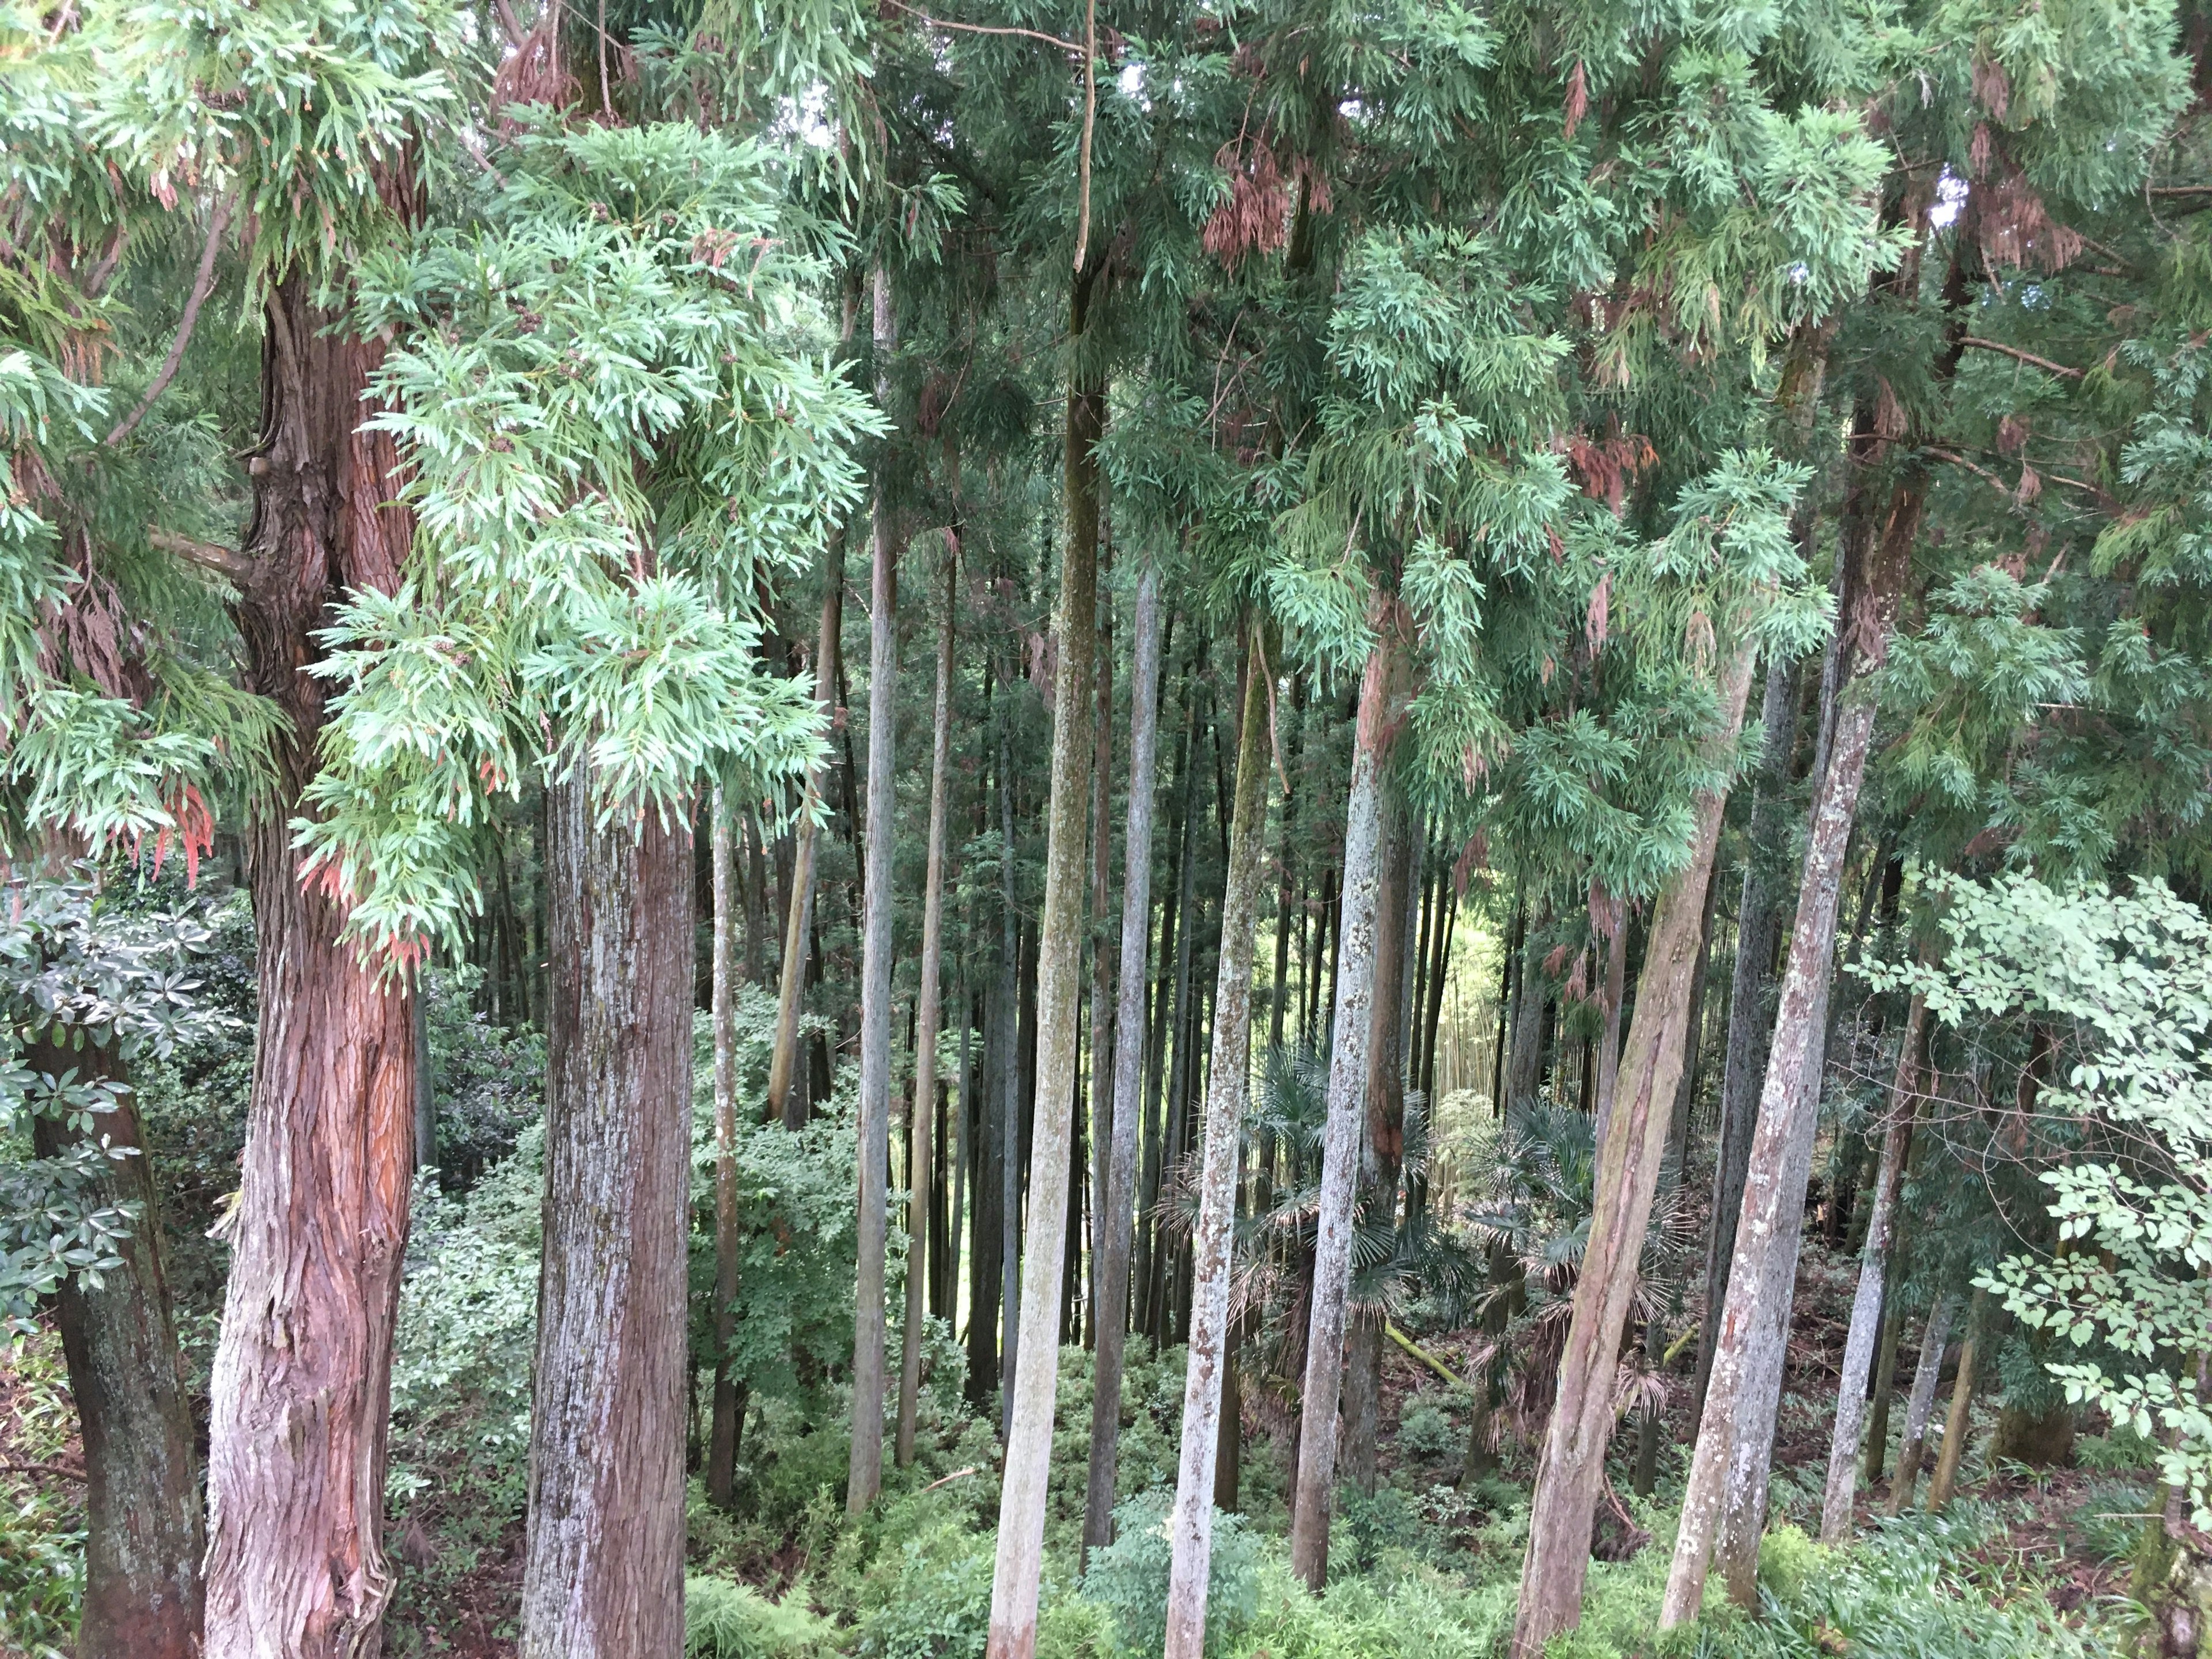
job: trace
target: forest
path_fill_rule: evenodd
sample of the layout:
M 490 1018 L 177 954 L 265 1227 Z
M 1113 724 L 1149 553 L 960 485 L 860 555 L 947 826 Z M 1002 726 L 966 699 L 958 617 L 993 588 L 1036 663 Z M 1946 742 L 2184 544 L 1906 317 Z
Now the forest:
M 0 1656 L 23 1659 L 2178 1659 L 2212 1650 L 2212 10 L 2184 0 L 0 0 Z

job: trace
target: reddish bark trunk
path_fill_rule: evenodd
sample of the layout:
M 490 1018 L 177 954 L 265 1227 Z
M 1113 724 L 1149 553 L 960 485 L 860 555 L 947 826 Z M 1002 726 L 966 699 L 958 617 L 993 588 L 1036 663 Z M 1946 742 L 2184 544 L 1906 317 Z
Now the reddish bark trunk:
M 545 1143 L 546 1194 L 531 1454 L 531 1501 L 522 1590 L 522 1652 L 532 1659 L 674 1659 L 683 1652 L 687 1234 L 690 1146 L 693 863 L 682 830 L 648 808 L 640 821 L 622 811 L 600 826 L 583 766 L 549 792 L 547 861 L 552 969 Z
M 271 755 L 276 781 L 244 838 L 257 927 L 258 1048 L 222 1335 L 212 1376 L 205 1651 L 209 1659 L 374 1655 L 392 1580 L 380 1538 L 390 1367 L 414 1161 L 416 1053 L 410 994 L 360 963 L 336 897 L 301 888 L 289 824 L 315 768 L 325 686 L 310 672 L 331 604 L 356 586 L 395 591 L 413 526 L 395 498 L 400 467 L 392 437 L 361 430 L 363 386 L 383 352 L 312 301 L 310 279 L 296 273 L 276 284 L 265 306 L 262 442 L 237 615 L 251 689 L 271 699 L 288 718 Z

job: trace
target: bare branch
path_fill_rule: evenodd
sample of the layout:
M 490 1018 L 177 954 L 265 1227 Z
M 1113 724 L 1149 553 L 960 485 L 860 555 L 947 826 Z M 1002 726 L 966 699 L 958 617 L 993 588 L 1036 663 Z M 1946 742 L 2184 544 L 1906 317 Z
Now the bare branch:
M 114 447 L 137 426 L 174 378 L 194 331 L 198 315 L 212 286 L 216 260 L 230 214 L 230 199 L 224 197 L 217 198 L 212 212 L 208 234 L 193 284 L 179 320 L 178 331 L 160 368 L 138 405 L 106 435 L 106 445 Z
M 2080 380 L 2085 373 L 2082 369 L 2061 364 L 2006 343 L 1969 336 L 1962 343 L 1967 347 L 1990 351 L 2011 357 L 2021 362 L 2069 380 Z
M 1020 27 L 986 26 L 952 21 L 934 17 L 901 0 L 886 0 L 896 9 L 908 13 L 928 27 L 981 34 L 1022 37 L 1035 40 L 1070 53 L 1081 55 L 1085 51 L 1084 45 L 1036 31 Z
M 253 561 L 240 552 L 149 526 L 148 542 L 157 549 L 170 553 L 222 578 L 242 591 L 253 573 Z

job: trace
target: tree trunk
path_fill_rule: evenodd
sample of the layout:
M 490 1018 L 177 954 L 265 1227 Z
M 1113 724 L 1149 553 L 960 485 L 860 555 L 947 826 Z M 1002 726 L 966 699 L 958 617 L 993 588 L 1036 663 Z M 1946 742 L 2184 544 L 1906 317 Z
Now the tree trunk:
M 1902 1214 L 1894 1229 L 1884 1279 L 1881 1331 L 1873 1376 L 1873 1394 L 1865 1437 L 1861 1480 L 1869 1486 L 1881 1480 L 1885 1472 L 1888 1425 L 1903 1321 L 1901 1304 L 1906 1239 Z
M 252 563 L 237 607 L 248 689 L 270 698 L 285 717 L 273 742 L 274 781 L 245 837 L 257 933 L 258 1030 L 240 1197 L 228 1231 L 233 1255 L 211 1387 L 205 1646 L 207 1659 L 295 1659 L 377 1652 L 380 1620 L 394 1582 L 380 1545 L 389 1376 L 414 1164 L 415 1052 L 410 991 L 381 980 L 341 938 L 343 901 L 322 885 L 302 889 L 291 824 L 315 770 L 326 684 L 312 672 L 332 600 L 351 587 L 397 591 L 413 525 L 397 498 L 400 468 L 392 437 L 362 430 L 362 392 L 384 349 L 347 334 L 341 319 L 313 304 L 309 278 L 295 273 L 270 292 L 263 370 L 263 441 L 245 550 Z
M 1926 1430 L 1930 1419 L 1948 1332 L 1955 1310 L 1955 1299 L 1948 1295 L 1939 1295 L 1927 1321 L 1904 1424 L 1897 1467 L 1885 1511 L 1891 1517 L 1899 1516 L 1910 1504 L 1924 1452 Z
M 1027 1361 L 1014 1372 L 987 1659 L 1032 1659 L 1035 1648 L 1057 1370 L 1056 1332 L 1063 1266 L 1085 918 L 1085 825 L 1090 757 L 1100 481 L 1099 455 L 1107 400 L 1104 380 L 1075 378 L 1069 384 L 1064 446 L 1066 535 L 1055 629 L 1058 648 L 1044 896 L 1038 946 L 1037 1093 L 1022 1301 L 1021 1350 Z M 1082 337 L 1090 279 L 1078 280 L 1070 333 Z
M 809 1109 L 804 1091 L 793 1089 L 799 1048 L 799 1030 L 813 920 L 818 816 L 827 760 L 811 769 L 793 836 L 793 871 L 779 981 L 778 1012 L 767 1091 L 767 1115 L 793 1130 L 805 1127 Z M 825 556 L 824 585 L 816 660 L 816 696 L 830 725 L 835 723 L 847 531 L 842 525 L 830 537 Z
M 1704 1278 L 1704 1309 L 1690 1400 L 1693 1414 L 1701 1413 L 1726 1292 L 1771 1029 L 1764 1009 L 1785 901 L 1785 890 L 1769 869 L 1769 861 L 1787 840 L 1786 793 L 1797 725 L 1793 677 L 1787 664 L 1769 659 L 1762 705 L 1763 738 L 1747 833 L 1730 990 L 1715 1158 L 1714 1192 Z
M 1990 1318 L 1988 1291 L 1977 1287 L 1970 1304 L 1941 1449 L 1927 1498 L 1926 1509 L 1931 1515 L 1946 1509 L 1954 1494 L 1970 1427 L 1969 1416 L 1976 1389 L 1978 1352 L 1987 1335 Z
M 735 1332 L 734 1302 L 738 1291 L 738 1200 L 735 1153 L 736 1127 L 734 906 L 735 865 L 731 820 L 719 785 L 714 792 L 712 856 L 714 917 L 712 955 L 716 1237 L 714 1386 L 705 1481 L 709 1501 L 727 1509 L 732 1499 L 741 1406 L 739 1388 L 729 1368 L 728 1353 Z
M 1084 1565 L 1091 1550 L 1112 1541 L 1112 1515 L 1116 1492 L 1116 1461 L 1134 1224 L 1132 1205 L 1145 1056 L 1146 948 L 1151 923 L 1150 890 L 1160 665 L 1159 571 L 1149 561 L 1140 574 L 1135 599 L 1130 743 L 1114 1090 L 1106 1197 L 1100 1209 L 1097 1276 L 1099 1285 L 1092 1411 L 1083 1545 Z
M 1613 1383 L 1688 1042 L 1692 986 L 1726 793 L 1715 790 L 1696 797 L 1690 863 L 1662 890 L 1655 906 L 1633 1022 L 1617 1074 L 1626 1086 L 1598 1142 L 1592 1221 L 1575 1292 L 1553 1410 L 1538 1465 L 1512 1650 L 1515 1659 L 1537 1659 L 1552 1636 L 1577 1622 L 1606 1454 L 1614 1427 Z M 1747 646 L 1725 666 L 1718 686 L 1722 723 L 1705 744 L 1707 760 L 1722 767 L 1736 746 L 1753 665 Z M 1616 921 L 1617 936 L 1626 933 L 1624 916 Z
M 1891 1091 L 1890 1118 L 1884 1136 L 1840 1377 L 1820 1530 L 1821 1542 L 1838 1545 L 1850 1534 L 1860 1453 L 1859 1438 L 1866 1412 L 1867 1386 L 1882 1322 L 1882 1303 L 1899 1194 L 1917 1115 L 1918 1053 L 1925 1021 L 1925 1001 L 1917 994 L 1911 1000 Z
M 1197 1216 L 1192 1236 L 1193 1285 L 1177 1490 L 1170 1520 L 1171 1567 L 1167 1606 L 1165 1659 L 1202 1659 L 1219 1435 L 1228 1343 L 1236 1189 L 1249 1073 L 1253 960 L 1264 858 L 1268 769 L 1266 728 L 1268 686 L 1260 656 L 1257 619 L 1251 622 L 1237 747 L 1233 813 L 1224 893 Z
M 1326 1584 L 1329 1525 L 1335 1477 L 1355 1188 L 1364 1138 L 1364 1090 L 1367 1076 L 1381 851 L 1382 766 L 1400 710 L 1403 617 L 1394 604 L 1385 616 L 1364 669 L 1347 802 L 1324 1139 L 1316 1234 L 1314 1279 L 1303 1387 L 1291 1537 L 1292 1571 L 1317 1594 Z
M 674 1659 L 684 1651 L 684 1430 L 691 1078 L 692 862 L 682 829 L 651 809 L 602 824 L 581 758 L 549 793 L 547 870 L 552 896 L 552 969 L 545 1135 L 546 1195 L 531 1445 L 531 1501 L 521 1595 L 524 1659 Z
M 135 1105 L 125 1093 L 81 1133 L 44 1114 L 33 1118 L 34 1152 L 41 1158 L 60 1157 L 82 1138 L 138 1150 L 136 1156 L 102 1161 L 89 1200 L 100 1206 L 139 1205 L 139 1219 L 114 1245 L 120 1261 L 95 1288 L 79 1273 L 64 1279 L 53 1301 L 84 1449 L 86 1522 L 83 1598 L 77 1650 L 92 1659 L 194 1659 L 200 1649 L 204 1540 L 191 1418 L 162 1261 L 158 1196 Z M 69 1049 L 45 1043 L 29 1045 L 22 1060 L 32 1072 L 57 1076 L 75 1069 L 81 1082 L 122 1076 L 124 1069 L 113 1043 Z
M 1628 950 L 1628 921 L 1625 902 L 1608 899 L 1605 907 L 1610 916 L 1604 995 L 1604 1019 L 1596 1059 L 1595 1105 L 1594 1117 L 1594 1145 L 1602 1142 L 1612 1114 L 1620 1057 L 1621 1029 L 1626 994 L 1626 969 Z M 1682 1012 L 1686 1042 L 1686 1039 L 1687 1000 Z M 1672 1096 L 1668 1102 L 1671 1118 Z
M 1115 979 L 1109 922 L 1111 913 L 1111 835 L 1109 823 L 1112 790 L 1112 635 L 1109 605 L 1101 610 L 1097 644 L 1091 821 L 1091 971 L 1089 994 L 1091 1063 L 1090 1328 L 1085 1345 L 1095 1349 L 1099 1328 L 1107 1317 L 1102 1279 L 1115 1109 L 1114 1075 L 1117 1054 L 1113 1008 Z M 1109 1316 L 1120 1320 L 1123 1312 L 1116 1308 Z
M 1548 902 L 1538 908 L 1526 927 L 1504 1075 L 1504 1105 L 1508 1108 L 1525 1108 L 1533 1102 L 1542 1082 L 1543 1012 L 1547 997 L 1540 931 L 1551 920 Z
M 1661 1620 L 1666 1628 L 1695 1617 L 1717 1546 L 1732 1597 L 1743 1606 L 1755 1605 L 1757 1559 L 1805 1194 L 1817 1123 L 1821 1037 L 1832 965 L 1842 869 L 1873 731 L 1876 707 L 1866 683 L 1885 661 L 1892 628 L 1909 569 L 1928 483 L 1925 462 L 1905 466 L 1877 534 L 1863 497 L 1872 483 L 1858 479 L 1846 514 L 1845 583 L 1839 629 L 1850 660 L 1840 674 L 1833 741 L 1814 799 L 1793 933 L 1750 1155 L 1725 1304 L 1715 1313 L 1720 1329 Z M 1871 420 L 1853 440 L 1863 466 Z
M 954 671 L 955 617 L 958 576 L 958 544 L 948 537 L 945 566 L 944 609 L 939 623 L 933 735 L 933 756 L 911 1117 L 914 1151 L 910 1169 L 909 1247 L 895 1454 L 898 1467 L 908 1467 L 914 1459 L 924 1322 L 923 1290 L 935 1261 L 928 1244 L 936 1140 L 937 1046 L 939 1039 L 945 855 L 949 791 L 951 691 Z M 956 1237 L 957 1216 L 946 1235 Z
M 864 865 L 857 1142 L 859 1209 L 856 1231 L 857 1267 L 852 1411 L 847 1498 L 848 1516 L 857 1516 L 871 1506 L 880 1491 L 886 1379 L 886 1264 L 891 1074 L 892 923 L 896 800 L 896 573 L 901 544 L 879 461 L 873 501 L 871 576 L 868 747 Z M 888 401 L 888 359 L 895 346 L 890 281 L 879 267 L 873 280 L 873 332 L 878 404 Z

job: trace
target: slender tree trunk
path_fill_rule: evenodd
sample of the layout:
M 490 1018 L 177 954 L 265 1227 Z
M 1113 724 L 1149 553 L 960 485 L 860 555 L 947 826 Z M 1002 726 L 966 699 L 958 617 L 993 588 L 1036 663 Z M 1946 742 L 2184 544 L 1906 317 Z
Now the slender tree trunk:
M 1317 1594 L 1326 1584 L 1329 1524 L 1335 1480 L 1355 1188 L 1364 1138 L 1364 1091 L 1367 1078 L 1382 834 L 1382 765 L 1400 709 L 1402 615 L 1392 605 L 1364 667 L 1348 795 L 1325 1127 L 1292 1518 L 1291 1570 Z
M 1043 907 L 1039 934 L 1038 1088 L 1022 1299 L 1021 1350 L 1027 1361 L 1015 1373 L 1000 1509 L 987 1659 L 1032 1659 L 1035 1650 L 1057 1370 L 1056 1333 L 1063 1261 L 1084 932 L 1085 817 L 1091 756 L 1091 684 L 1101 478 L 1098 454 L 1107 402 L 1105 381 L 1077 377 L 1069 385 L 1064 453 L 1066 530 L 1055 627 L 1058 656 Z M 1078 280 L 1070 333 L 1082 337 L 1090 279 Z
M 1607 964 L 1604 992 L 1604 1021 L 1596 1056 L 1596 1071 L 1594 1144 L 1601 1143 L 1612 1114 L 1619 1067 L 1628 946 L 1628 921 L 1625 902 L 1609 899 L 1605 902 L 1611 926 L 1607 938 Z
M 1000 732 L 1001 788 L 1000 793 L 1002 846 L 1006 849 L 1001 866 L 1002 932 L 1000 999 L 998 1128 L 1000 1314 L 1000 1422 L 1002 1440 L 1010 1431 L 1020 1332 L 1023 1175 L 1024 1169 L 1021 1103 L 1023 1073 L 1022 1017 L 1023 986 L 1022 939 L 1012 875 L 1014 836 L 1010 748 L 1003 724 Z
M 1697 796 L 1690 862 L 1660 893 L 1654 912 L 1633 1023 L 1619 1071 L 1626 1089 L 1598 1143 L 1592 1222 L 1575 1291 L 1554 1406 L 1538 1466 L 1512 1652 L 1516 1659 L 1539 1659 L 1548 1639 L 1578 1620 L 1605 1455 L 1614 1428 L 1613 1382 L 1689 1038 L 1692 988 L 1726 793 L 1714 790 Z M 1707 759 L 1722 766 L 1736 744 L 1753 667 L 1748 647 L 1740 649 L 1719 678 L 1722 724 L 1706 744 Z
M 1165 898 L 1160 930 L 1159 969 L 1152 989 L 1151 1035 L 1146 1055 L 1146 1086 L 1139 1194 L 1133 1237 L 1133 1330 L 1148 1336 L 1157 1334 L 1156 1257 L 1159 1253 L 1156 1211 L 1164 1164 L 1164 1084 L 1170 1040 L 1170 965 L 1182 961 L 1178 930 L 1184 930 L 1193 888 L 1188 830 L 1194 799 L 1189 759 L 1195 726 L 1194 699 L 1188 710 L 1175 784 L 1171 787 L 1168 840 L 1174 857 L 1174 884 Z
M 870 616 L 869 713 L 858 1110 L 859 1215 L 852 1420 L 847 1498 L 848 1516 L 859 1516 L 872 1504 L 880 1490 L 886 1376 L 886 1266 L 891 1048 L 891 931 L 896 806 L 896 572 L 901 541 L 880 474 L 874 502 Z M 890 287 L 887 276 L 878 269 L 872 288 L 879 403 L 888 396 L 886 362 L 895 345 Z
M 410 991 L 381 979 L 340 936 L 344 905 L 325 885 L 302 888 L 291 824 L 316 765 L 326 684 L 312 672 L 333 596 L 354 587 L 397 591 L 413 526 L 398 497 L 400 465 L 392 436 L 362 430 L 362 392 L 384 348 L 350 336 L 298 273 L 276 283 L 266 299 L 261 446 L 244 550 L 251 562 L 237 609 L 248 684 L 285 715 L 274 744 L 275 781 L 244 838 L 256 923 L 259 1018 L 240 1198 L 227 1230 L 233 1254 L 211 1389 L 205 1643 L 207 1659 L 307 1659 L 377 1652 L 380 1620 L 394 1582 L 380 1544 L 389 1376 L 414 1164 L 415 1050 Z
M 1793 677 L 1787 664 L 1769 659 L 1762 705 L 1763 741 L 1746 843 L 1715 1153 L 1714 1194 L 1704 1279 L 1704 1309 L 1690 1400 L 1693 1413 L 1701 1413 L 1733 1259 L 1735 1233 L 1771 1031 L 1764 1008 L 1787 894 L 1768 866 L 1788 833 L 1785 799 L 1797 723 Z
M 1264 858 L 1268 769 L 1265 725 L 1268 690 L 1258 651 L 1255 618 L 1248 652 L 1216 981 L 1215 1006 L 1197 1215 L 1192 1239 L 1193 1291 L 1177 1489 L 1170 1526 L 1171 1560 L 1167 1608 L 1165 1659 L 1202 1659 L 1219 1437 L 1228 1345 L 1234 1208 L 1249 1068 L 1253 960 Z
M 738 1199 L 736 1160 L 736 1055 L 734 916 L 735 860 L 730 815 L 719 785 L 713 797 L 712 865 L 714 915 L 712 955 L 716 1237 L 714 1384 L 705 1482 L 709 1500 L 725 1509 L 731 1504 L 742 1407 L 738 1382 L 731 1370 L 728 1354 L 735 1333 L 735 1300 L 738 1291 Z
M 1988 1334 L 1990 1311 L 1988 1291 L 1977 1287 L 1970 1302 L 1942 1441 L 1925 1507 L 1931 1515 L 1946 1508 L 1953 1497 L 1970 1428 L 1969 1416 L 1977 1385 L 1978 1359 L 1981 1347 Z
M 1122 1319 L 1122 1310 L 1106 1310 L 1103 1296 L 1103 1273 L 1115 1102 L 1114 1082 L 1117 1051 L 1112 1009 L 1115 979 L 1109 924 L 1111 913 L 1111 837 L 1109 823 L 1112 788 L 1112 635 L 1109 605 L 1101 609 L 1097 646 L 1091 820 L 1091 973 L 1089 994 L 1091 1065 L 1091 1199 L 1090 1328 L 1086 1346 L 1096 1348 L 1099 1329 L 1108 1318 Z
M 139 1219 L 113 1247 L 120 1261 L 95 1287 L 77 1273 L 64 1279 L 53 1301 L 84 1449 L 86 1526 L 83 1595 L 77 1650 L 91 1659 L 193 1659 L 199 1651 L 202 1607 L 201 1560 L 204 1547 L 192 1420 L 163 1266 L 157 1194 L 136 1107 L 126 1092 L 82 1132 L 43 1114 L 33 1118 L 34 1149 L 40 1158 L 62 1157 L 81 1138 L 137 1150 L 137 1156 L 103 1160 L 88 1199 L 102 1206 L 136 1203 Z M 121 1078 L 125 1070 L 113 1045 L 71 1049 L 42 1042 L 27 1047 L 23 1061 L 35 1073 L 59 1076 L 74 1069 L 81 1082 Z
M 1820 1533 L 1823 1543 L 1839 1544 L 1850 1535 L 1860 1452 L 1859 1437 L 1867 1407 L 1867 1385 L 1881 1327 L 1883 1295 L 1894 1227 L 1897 1203 L 1917 1115 L 1918 1052 L 1924 1027 L 1925 1005 L 1917 994 L 1911 1000 L 1890 1096 L 1890 1120 L 1884 1136 L 1839 1382 Z
M 1504 1073 L 1504 1103 L 1507 1108 L 1524 1108 L 1533 1102 L 1542 1082 L 1543 1017 L 1547 994 L 1543 969 L 1540 931 L 1551 920 L 1547 902 L 1534 911 L 1524 933 L 1510 1044 Z
M 1116 1455 L 1127 1318 L 1133 1219 L 1132 1204 L 1145 1055 L 1146 947 L 1151 921 L 1150 894 L 1160 665 L 1159 571 L 1148 561 L 1139 576 L 1135 599 L 1130 750 L 1114 1088 L 1106 1198 L 1100 1211 L 1097 1325 L 1083 1554 L 1112 1541 L 1112 1515 L 1116 1492 Z
M 683 830 L 651 809 L 601 824 L 585 762 L 578 757 L 570 775 L 550 789 L 546 856 L 552 903 L 552 974 L 545 1139 L 546 1196 L 531 1444 L 530 1512 L 520 1596 L 524 1659 L 674 1659 L 683 1652 L 684 1376 L 690 1147 L 693 866 Z
M 908 1467 L 914 1460 L 924 1322 L 923 1288 L 936 1261 L 928 1247 L 936 1141 L 937 1049 L 940 1026 L 945 854 L 949 789 L 951 684 L 954 670 L 955 615 L 958 576 L 958 544 L 948 538 L 945 565 L 944 610 L 939 623 L 933 736 L 933 756 L 911 1118 L 914 1150 L 910 1173 L 909 1246 L 895 1453 L 898 1467 Z
M 1901 1297 L 1907 1239 L 1905 1216 L 1900 1212 L 1894 1231 L 1885 1273 L 1881 1332 L 1874 1372 L 1874 1389 L 1865 1439 L 1862 1479 L 1869 1487 L 1881 1480 L 1885 1472 L 1888 1425 L 1904 1319 Z
M 434 1076 L 430 1054 L 427 994 L 422 994 L 419 993 L 411 999 L 415 1066 L 414 1091 L 416 1167 L 418 1171 L 436 1170 L 438 1163 Z
M 1683 1066 L 1671 1109 L 1665 1163 L 1662 1170 L 1670 1187 L 1680 1182 L 1686 1161 L 1688 1136 L 1705 1030 L 1705 1006 L 1717 896 L 1723 884 L 1717 870 L 1708 877 L 1698 955 L 1692 974 Z
M 1804 1198 L 1818 1115 L 1820 1049 L 1832 965 L 1843 865 L 1876 714 L 1866 682 L 1884 663 L 1922 515 L 1928 481 L 1925 462 L 1911 460 L 1901 468 L 1878 529 L 1869 509 L 1874 455 L 1902 434 L 1878 432 L 1872 417 L 1863 419 L 1853 445 L 1862 472 L 1847 500 L 1844 605 L 1838 626 L 1850 659 L 1839 676 L 1837 717 L 1826 767 L 1817 780 L 1791 943 L 1750 1156 L 1726 1299 L 1716 1314 L 1720 1329 L 1661 1620 L 1666 1628 L 1696 1616 L 1709 1564 L 1717 1550 L 1732 1597 L 1746 1607 L 1755 1602 L 1757 1560 Z
M 1924 1451 L 1925 1439 L 1950 1328 L 1956 1310 L 1955 1298 L 1945 1293 L 1938 1296 L 1926 1322 L 1902 1432 L 1897 1468 L 1885 1512 L 1892 1517 L 1900 1516 L 1911 1503 Z

